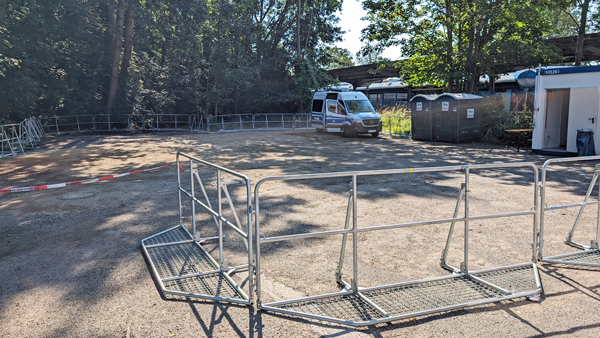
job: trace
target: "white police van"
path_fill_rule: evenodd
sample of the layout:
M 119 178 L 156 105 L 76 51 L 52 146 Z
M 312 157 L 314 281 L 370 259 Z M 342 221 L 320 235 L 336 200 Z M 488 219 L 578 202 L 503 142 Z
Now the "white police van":
M 343 132 L 346 137 L 353 137 L 359 134 L 370 134 L 374 137 L 378 136 L 382 129 L 382 123 L 381 118 L 375 111 L 371 103 L 365 95 L 360 92 L 338 91 L 326 91 L 324 92 L 315 92 L 313 99 L 311 117 L 312 128 L 313 126 L 317 132 Z

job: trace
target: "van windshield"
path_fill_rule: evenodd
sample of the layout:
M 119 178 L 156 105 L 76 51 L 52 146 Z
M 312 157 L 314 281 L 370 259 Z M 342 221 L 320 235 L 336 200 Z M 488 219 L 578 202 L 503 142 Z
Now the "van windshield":
M 368 100 L 348 100 L 347 99 L 346 104 L 348 108 L 348 112 L 353 113 L 357 113 L 374 112 L 372 106 Z

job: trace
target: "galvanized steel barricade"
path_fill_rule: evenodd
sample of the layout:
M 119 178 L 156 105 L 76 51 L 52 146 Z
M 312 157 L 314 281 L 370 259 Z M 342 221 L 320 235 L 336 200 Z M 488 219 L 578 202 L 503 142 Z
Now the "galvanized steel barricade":
M 14 124 L 0 125 L 0 158 L 4 157 L 15 156 L 19 153 L 23 153 L 28 149 L 33 149 L 44 136 L 45 134 L 38 119 L 34 118 L 29 118 L 18 124 Z
M 45 132 L 54 134 L 99 131 L 132 131 L 141 130 L 164 131 L 228 132 L 256 130 L 311 129 L 310 120 L 310 114 L 301 114 L 284 113 L 280 114 L 243 114 L 208 116 L 180 114 L 115 114 L 111 115 L 105 114 L 44 117 L 42 127 Z
M 521 264 L 476 271 L 469 270 L 469 246 L 468 233 L 470 221 L 528 215 L 532 218 L 532 240 L 536 243 L 537 230 L 538 182 L 538 170 L 535 163 L 493 164 L 347 172 L 265 177 L 256 184 L 254 193 L 255 213 L 256 282 L 256 298 L 258 309 L 291 315 L 355 326 L 361 326 L 397 320 L 422 315 L 521 297 L 538 296 L 542 291 L 539 273 L 535 264 L 536 246 L 532 245 L 532 261 Z M 454 222 L 464 222 L 464 257 L 459 270 L 444 264 L 455 272 L 451 275 L 367 288 L 362 288 L 358 279 L 358 266 L 357 237 L 359 233 L 364 232 L 435 224 L 452 223 L 448 239 L 452 236 Z M 464 194 L 464 217 L 454 217 L 450 219 L 443 219 L 359 228 L 357 224 L 357 177 L 378 175 L 454 171 L 464 170 L 464 181 L 460 194 Z M 281 181 L 341 178 L 343 177 L 352 179 L 344 229 L 268 237 L 260 234 L 260 188 L 263 183 L 276 180 Z M 343 234 L 339 264 L 335 274 L 339 284 L 344 285 L 344 290 L 339 292 L 269 303 L 262 303 L 261 262 L 261 245 L 265 243 L 286 241 L 295 239 Z M 523 167 L 532 169 L 534 185 L 532 189 L 533 205 L 530 210 L 507 213 L 472 216 L 469 211 L 469 178 L 470 170 L 504 168 Z M 350 284 L 344 280 L 341 273 L 344 260 L 344 251 L 348 234 L 352 234 L 352 278 Z
M 542 168 L 540 193 L 542 209 L 541 207 L 539 246 L 539 260 L 543 262 L 552 263 L 600 267 L 600 250 L 598 244 L 600 241 L 600 192 L 597 200 L 589 201 L 591 194 L 600 174 L 600 164 L 596 164 L 594 173 L 584 198 L 583 202 L 569 204 L 546 206 L 546 188 L 548 167 L 554 163 L 574 162 L 583 161 L 596 161 L 600 160 L 600 156 L 590 156 L 586 157 L 579 157 L 551 159 L 545 162 Z M 580 249 L 580 251 L 545 257 L 543 253 L 544 243 L 544 235 L 545 229 L 544 222 L 548 212 L 561 209 L 579 207 L 577 216 L 564 242 L 570 246 Z M 598 212 L 596 216 L 596 230 L 595 239 L 590 239 L 590 246 L 574 242 L 572 238 L 587 205 L 598 205 Z
M 252 299 L 254 269 L 252 253 L 252 237 L 250 181 L 246 176 L 228 169 L 182 153 L 177 152 L 179 207 L 179 225 L 142 240 L 142 246 L 162 291 L 169 294 L 251 305 Z M 247 251 L 247 264 L 230 267 L 224 255 L 224 233 L 223 226 L 229 227 L 242 237 Z M 223 173 L 233 176 L 243 181 L 246 191 L 246 218 L 244 224 L 237 213 L 226 182 L 222 178 Z M 203 237 L 200 230 L 196 226 L 196 206 L 212 217 L 218 234 L 212 237 Z M 216 173 L 217 204 L 215 209 L 211 203 L 205 185 L 198 172 L 199 165 Z M 248 294 L 232 279 L 231 274 L 248 271 Z M 201 244 L 208 241 L 218 241 L 218 258 L 214 259 Z M 184 225 L 184 207 L 186 198 L 191 205 L 191 233 Z M 184 165 L 190 171 L 189 191 L 182 187 L 181 174 Z M 223 193 L 234 216 L 232 221 L 223 218 Z M 200 190 L 199 195 L 195 183 Z

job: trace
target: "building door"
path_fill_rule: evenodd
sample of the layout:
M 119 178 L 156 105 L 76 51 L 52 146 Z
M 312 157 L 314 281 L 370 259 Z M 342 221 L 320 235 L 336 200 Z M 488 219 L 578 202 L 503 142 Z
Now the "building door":
M 567 152 L 577 152 L 576 139 L 578 129 L 591 129 L 595 134 L 598 115 L 599 103 L 599 87 L 592 87 L 588 88 L 571 88 L 568 119 L 568 128 L 566 144 L 566 148 Z M 599 135 L 594 134 L 595 140 Z
M 569 106 L 570 96 L 570 89 L 554 89 L 550 90 L 547 90 L 547 99 L 545 121 L 544 145 L 543 148 L 562 148 L 566 147 L 568 127 Z

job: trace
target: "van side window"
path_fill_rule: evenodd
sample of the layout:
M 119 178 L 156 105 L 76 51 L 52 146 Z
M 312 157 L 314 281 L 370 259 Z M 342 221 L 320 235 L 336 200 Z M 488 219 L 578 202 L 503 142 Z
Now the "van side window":
M 321 112 L 322 110 L 323 105 L 324 101 L 322 100 L 313 100 L 312 111 L 315 112 Z

